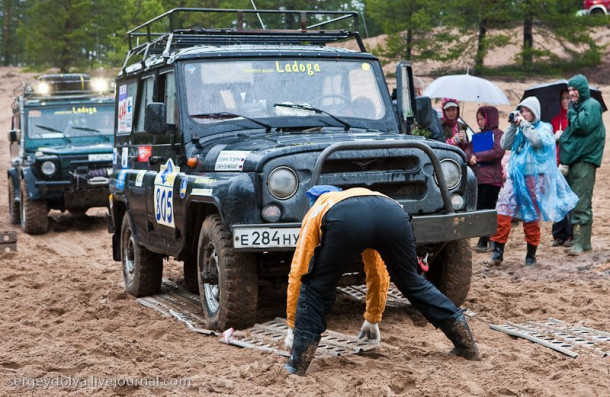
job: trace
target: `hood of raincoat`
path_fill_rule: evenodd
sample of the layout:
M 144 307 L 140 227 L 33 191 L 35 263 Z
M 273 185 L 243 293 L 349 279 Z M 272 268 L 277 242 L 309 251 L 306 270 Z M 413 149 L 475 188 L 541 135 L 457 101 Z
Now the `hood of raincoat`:
M 309 201 L 311 207 L 319 197 L 324 194 L 330 192 L 339 192 L 343 190 L 338 187 L 331 185 L 316 185 L 306 191 L 306 195 Z
M 516 109 L 518 110 L 522 107 L 525 107 L 531 110 L 534 115 L 534 121 L 531 123 L 534 124 L 540 120 L 541 110 L 540 102 L 539 101 L 536 97 L 532 96 L 525 98 L 521 103 L 519 103 Z
M 577 74 L 571 78 L 568 82 L 568 87 L 573 87 L 577 89 L 579 93 L 578 104 L 583 102 L 590 97 L 590 90 L 588 81 L 585 76 L 581 74 Z
M 452 127 L 457 123 L 458 119 L 460 116 L 460 110 L 459 103 L 456 99 L 448 98 L 443 98 L 441 107 L 443 115 L 443 119 L 445 123 L 449 123 Z M 446 113 L 444 107 L 447 102 L 453 102 L 458 105 L 457 106 L 458 110 L 456 119 L 451 121 L 447 118 Z
M 499 113 L 497 108 L 493 106 L 482 106 L 477 110 L 477 114 L 481 112 L 485 119 L 485 124 L 483 129 L 480 130 L 484 131 L 488 131 L 497 129 L 499 125 Z

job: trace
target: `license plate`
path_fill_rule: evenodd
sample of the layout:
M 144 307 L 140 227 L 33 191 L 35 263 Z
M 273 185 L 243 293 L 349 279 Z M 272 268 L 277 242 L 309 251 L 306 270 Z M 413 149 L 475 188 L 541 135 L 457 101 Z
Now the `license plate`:
M 234 238 L 234 248 L 295 248 L 300 228 L 252 228 L 250 229 L 235 229 L 233 234 Z
M 113 158 L 113 154 L 111 153 L 105 153 L 103 154 L 89 154 L 88 156 L 88 160 L 91 161 L 111 161 Z

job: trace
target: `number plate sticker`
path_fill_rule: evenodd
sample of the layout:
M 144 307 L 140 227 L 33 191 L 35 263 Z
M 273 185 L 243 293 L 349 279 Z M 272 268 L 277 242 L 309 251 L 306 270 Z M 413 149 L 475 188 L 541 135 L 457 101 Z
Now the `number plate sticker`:
M 300 229 L 298 228 L 263 228 L 241 229 L 236 228 L 234 231 L 234 248 L 286 248 L 295 247 Z
M 100 154 L 89 154 L 88 156 L 88 160 L 91 161 L 109 161 L 113 160 L 113 154 L 111 153 L 102 153 Z

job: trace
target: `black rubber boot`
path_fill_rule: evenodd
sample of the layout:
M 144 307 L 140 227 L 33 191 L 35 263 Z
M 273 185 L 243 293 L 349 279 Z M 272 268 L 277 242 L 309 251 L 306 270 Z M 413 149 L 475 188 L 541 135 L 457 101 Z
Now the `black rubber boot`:
M 525 265 L 527 266 L 531 266 L 536 265 L 537 261 L 536 260 L 536 254 L 537 246 L 532 245 L 528 243 L 527 246 L 527 253 L 525 259 Z
M 295 329 L 291 356 L 289 360 L 285 365 L 285 369 L 289 371 L 291 374 L 295 374 L 300 376 L 304 376 L 314 356 L 321 338 L 321 336 L 316 334 L 311 333 L 297 329 Z
M 454 349 L 449 353 L 474 361 L 481 361 L 481 357 L 468 324 L 462 312 L 460 311 L 440 324 L 440 328 L 447 337 L 449 339 L 454 343 Z
M 489 261 L 490 264 L 494 265 L 498 265 L 502 263 L 503 261 L 503 256 L 505 243 L 503 243 L 495 242 L 494 247 L 494 249 L 491 257 Z
M 490 251 L 489 250 L 488 245 L 489 241 L 489 237 L 480 237 L 477 245 L 474 249 L 475 251 L 481 253 Z

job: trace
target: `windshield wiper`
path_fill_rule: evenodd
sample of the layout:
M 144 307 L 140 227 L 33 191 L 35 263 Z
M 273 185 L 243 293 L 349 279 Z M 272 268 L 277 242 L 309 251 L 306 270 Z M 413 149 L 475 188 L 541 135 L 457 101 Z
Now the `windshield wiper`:
M 271 132 L 272 126 L 266 123 L 259 120 L 255 119 L 242 115 L 229 112 L 218 112 L 216 113 L 205 113 L 190 115 L 190 117 L 199 118 L 221 119 L 234 118 L 242 118 L 253 122 L 257 124 L 266 128 L 266 132 Z
M 59 133 L 63 135 L 63 131 L 58 130 L 54 128 L 42 125 L 36 124 L 35 126 L 44 130 L 52 132 Z
M 85 127 L 76 127 L 72 126 L 71 128 L 75 129 L 76 130 L 80 130 L 84 131 L 91 132 L 95 133 L 95 135 L 105 139 L 106 142 L 109 142 L 110 140 L 107 136 L 103 135 L 99 130 Z
M 70 138 L 62 131 L 58 130 L 54 128 L 42 125 L 36 124 L 35 126 L 44 130 L 52 132 L 61 134 L 64 139 L 67 140 L 70 145 L 72 144 L 72 142 Z
M 318 108 L 312 106 L 308 104 L 293 104 L 277 103 L 272 106 L 277 107 L 285 107 L 295 109 L 304 110 L 308 110 L 324 114 L 330 117 L 338 122 L 343 125 L 346 132 L 350 130 L 351 126 L 350 124 L 336 116 L 328 112 Z

